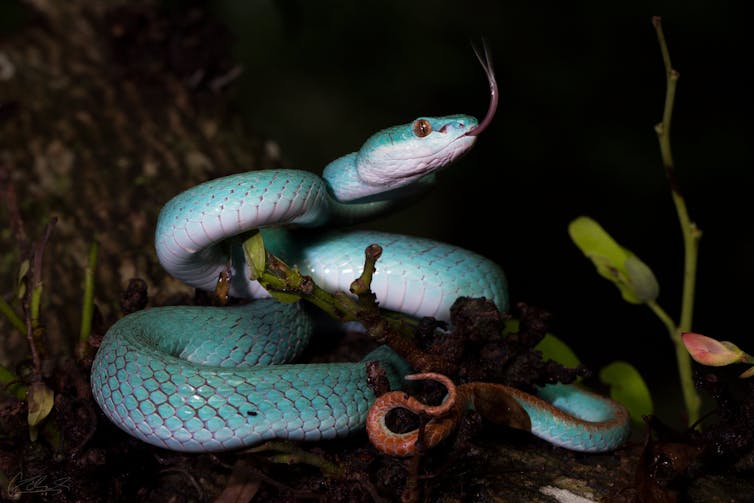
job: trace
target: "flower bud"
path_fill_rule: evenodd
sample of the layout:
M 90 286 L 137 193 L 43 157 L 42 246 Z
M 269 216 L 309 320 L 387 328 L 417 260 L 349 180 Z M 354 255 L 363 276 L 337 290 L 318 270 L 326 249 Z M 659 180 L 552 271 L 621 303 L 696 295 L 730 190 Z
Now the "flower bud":
M 689 332 L 682 334 L 682 340 L 692 358 L 699 363 L 710 366 L 723 366 L 740 362 L 745 358 L 746 354 L 733 343 L 726 341 L 718 341 L 712 338 L 696 333 Z

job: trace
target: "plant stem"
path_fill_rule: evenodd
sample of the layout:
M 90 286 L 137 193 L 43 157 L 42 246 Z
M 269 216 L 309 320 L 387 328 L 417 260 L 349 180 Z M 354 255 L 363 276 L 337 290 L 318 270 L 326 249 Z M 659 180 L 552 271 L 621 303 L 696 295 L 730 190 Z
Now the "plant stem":
M 654 301 L 651 301 L 646 304 L 658 317 L 666 327 L 675 348 L 676 359 L 680 382 L 689 420 L 689 424 L 694 424 L 698 418 L 700 403 L 700 399 L 693 382 L 693 376 L 690 356 L 684 345 L 680 334 L 688 330 L 682 330 L 677 326 L 672 318 Z
M 31 291 L 30 310 L 31 327 L 35 330 L 40 326 L 40 309 L 42 296 L 44 289 L 44 284 L 41 282 L 34 285 Z
M 84 286 L 80 332 L 78 347 L 78 354 L 79 358 L 83 358 L 87 351 L 88 341 L 91 331 L 94 303 L 94 274 L 97 262 L 98 246 L 97 241 L 93 241 L 90 246 L 88 261 L 85 271 Z
M 672 339 L 677 330 L 677 326 L 674 320 L 668 315 L 666 311 L 659 306 L 656 301 L 653 300 L 646 303 L 649 308 L 654 312 L 667 328 Z
M 42 296 L 44 291 L 43 272 L 43 258 L 45 249 L 58 218 L 53 217 L 47 225 L 43 237 L 32 245 L 30 274 L 25 275 L 26 287 L 26 292 L 23 300 L 26 323 L 26 331 L 36 377 L 41 376 L 41 364 L 42 358 L 47 358 L 46 349 L 43 343 L 44 330 L 40 322 L 40 311 Z
M 679 73 L 673 68 L 663 31 L 660 17 L 653 17 L 652 21 L 656 31 L 666 74 L 666 92 L 662 122 L 655 126 L 660 148 L 662 163 L 669 181 L 672 197 L 677 213 L 682 232 L 684 245 L 684 270 L 680 322 L 677 326 L 669 327 L 670 334 L 676 349 L 676 357 L 689 423 L 694 424 L 699 417 L 700 399 L 693 383 L 691 360 L 681 340 L 681 333 L 690 331 L 692 326 L 698 251 L 698 243 L 702 233 L 691 220 L 675 174 L 675 169 L 670 140 L 671 121 Z M 667 327 L 667 320 L 662 318 Z M 657 314 L 658 311 L 650 305 Z

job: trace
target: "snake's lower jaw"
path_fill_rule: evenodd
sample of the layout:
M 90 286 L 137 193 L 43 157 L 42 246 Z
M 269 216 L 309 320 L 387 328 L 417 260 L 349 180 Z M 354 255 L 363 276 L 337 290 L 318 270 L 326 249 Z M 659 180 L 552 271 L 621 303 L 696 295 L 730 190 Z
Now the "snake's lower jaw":
M 435 146 L 426 146 L 421 153 L 414 158 L 406 158 L 396 157 L 380 164 L 372 163 L 366 163 L 358 168 L 359 176 L 364 182 L 376 186 L 389 187 L 393 189 L 408 185 L 423 177 L 448 167 L 456 160 L 466 154 L 473 146 L 476 141 L 476 137 L 463 134 L 450 141 L 435 144 Z
M 452 162 L 452 161 L 468 152 L 473 146 L 477 139 L 477 136 L 469 135 L 471 134 L 467 133 L 460 137 L 453 142 L 453 151 L 456 152 L 455 156 L 448 162 Z M 477 127 L 475 125 L 474 129 Z

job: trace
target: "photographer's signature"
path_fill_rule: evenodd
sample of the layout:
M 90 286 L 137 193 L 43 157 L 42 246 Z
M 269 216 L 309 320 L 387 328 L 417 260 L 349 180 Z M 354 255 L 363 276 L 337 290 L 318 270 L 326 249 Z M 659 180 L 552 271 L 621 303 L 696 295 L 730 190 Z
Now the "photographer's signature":
M 70 489 L 71 478 L 67 476 L 60 477 L 53 480 L 48 480 L 47 475 L 44 474 L 26 478 L 19 471 L 10 481 L 8 485 L 7 491 L 10 496 L 14 495 L 36 493 L 44 493 L 48 495 L 60 494 L 64 490 Z

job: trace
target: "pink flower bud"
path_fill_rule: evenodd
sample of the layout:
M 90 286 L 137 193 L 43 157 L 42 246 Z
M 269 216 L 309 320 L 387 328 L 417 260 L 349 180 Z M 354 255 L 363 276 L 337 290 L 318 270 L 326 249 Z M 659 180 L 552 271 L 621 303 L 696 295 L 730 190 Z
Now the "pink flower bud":
M 688 332 L 681 335 L 685 346 L 692 358 L 699 363 L 710 366 L 722 366 L 740 362 L 746 354 L 734 344 L 727 341 L 720 341 L 695 333 Z

